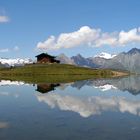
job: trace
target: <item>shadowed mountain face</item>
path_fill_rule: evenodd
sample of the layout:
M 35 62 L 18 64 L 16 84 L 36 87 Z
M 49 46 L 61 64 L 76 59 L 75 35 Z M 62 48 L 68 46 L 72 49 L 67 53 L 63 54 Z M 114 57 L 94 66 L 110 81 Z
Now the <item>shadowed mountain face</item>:
M 139 62 L 140 54 L 140 49 L 137 49 L 135 48 L 126 53 L 121 53 L 112 59 L 111 58 L 108 62 L 107 60 L 106 66 L 105 64 L 103 67 L 108 68 L 119 69 L 126 70 L 137 73 L 140 73 L 140 60 Z
M 64 55 L 57 58 L 63 63 L 71 64 L 69 63 L 73 62 L 73 63 L 71 63 L 79 66 L 82 66 L 94 68 L 107 68 L 119 70 L 125 70 L 137 73 L 140 73 L 140 60 L 139 62 L 140 54 L 140 49 L 134 48 L 129 51 L 125 53 L 126 52 L 121 53 L 117 55 L 113 55 L 115 56 L 110 58 L 109 59 L 101 56 L 95 55 L 97 56 L 86 58 L 84 57 L 79 54 L 76 56 L 72 56 L 74 57 L 69 58 Z
M 61 54 L 55 58 L 58 60 L 61 60 L 61 63 L 64 64 L 73 64 L 74 65 L 75 64 L 73 60 L 65 55 L 66 54 Z
M 82 55 L 79 54 L 76 56 L 71 57 L 71 58 L 75 63 L 77 65 L 83 66 L 87 66 L 88 62 L 87 59 L 82 56 Z

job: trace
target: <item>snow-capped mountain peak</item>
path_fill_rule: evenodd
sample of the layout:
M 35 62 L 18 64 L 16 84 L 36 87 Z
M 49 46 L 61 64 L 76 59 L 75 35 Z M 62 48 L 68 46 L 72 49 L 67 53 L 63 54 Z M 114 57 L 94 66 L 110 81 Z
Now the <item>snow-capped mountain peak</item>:
M 111 59 L 117 55 L 113 55 L 105 52 L 101 52 L 100 54 L 94 56 L 94 57 L 98 57 L 106 59 Z
M 26 64 L 30 64 L 34 62 L 30 59 L 28 58 L 23 59 L 19 58 L 14 59 L 0 58 L 0 63 L 4 65 L 13 66 L 20 66 Z

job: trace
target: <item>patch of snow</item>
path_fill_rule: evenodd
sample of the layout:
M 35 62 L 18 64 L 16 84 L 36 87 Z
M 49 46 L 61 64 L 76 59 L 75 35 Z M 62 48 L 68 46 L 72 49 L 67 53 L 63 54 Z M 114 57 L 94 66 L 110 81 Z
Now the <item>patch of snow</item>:
M 25 64 L 30 64 L 34 62 L 30 59 L 29 58 L 21 59 L 20 58 L 12 59 L 0 58 L 0 63 L 5 65 L 14 66 L 21 66 Z
M 99 54 L 94 56 L 94 57 L 98 57 L 107 59 L 111 59 L 115 57 L 117 55 L 113 55 L 108 53 L 103 52 Z

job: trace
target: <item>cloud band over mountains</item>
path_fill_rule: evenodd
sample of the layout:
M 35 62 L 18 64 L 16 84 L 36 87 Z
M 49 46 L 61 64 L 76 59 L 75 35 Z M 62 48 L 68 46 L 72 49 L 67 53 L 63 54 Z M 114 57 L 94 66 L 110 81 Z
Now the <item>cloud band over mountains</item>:
M 43 42 L 38 42 L 37 47 L 37 49 L 42 50 L 54 50 L 62 48 L 72 48 L 85 45 L 86 46 L 95 47 L 99 47 L 107 45 L 108 46 L 124 46 L 128 45 L 132 43 L 140 43 L 140 28 L 135 28 L 128 31 L 123 31 L 123 30 L 119 32 L 115 32 L 107 33 L 109 32 L 104 32 L 100 29 L 97 29 L 91 28 L 87 26 L 84 26 L 79 29 L 79 30 L 69 33 L 62 33 L 58 36 L 59 37 L 51 36 L 46 40 Z

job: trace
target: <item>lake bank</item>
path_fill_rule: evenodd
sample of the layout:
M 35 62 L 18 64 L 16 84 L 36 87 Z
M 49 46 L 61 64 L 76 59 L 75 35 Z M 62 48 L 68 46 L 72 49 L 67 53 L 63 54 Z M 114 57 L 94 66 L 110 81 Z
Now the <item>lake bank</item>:
M 93 69 L 82 67 L 78 67 L 73 65 L 59 64 L 33 64 L 31 65 L 26 65 L 21 67 L 17 67 L 0 69 L 0 78 L 3 79 L 15 80 L 19 81 L 32 82 L 46 82 L 53 83 L 60 82 L 58 83 L 65 82 L 71 82 L 79 80 L 83 80 L 97 78 L 111 78 L 125 76 L 129 75 L 129 73 L 125 72 L 117 71 L 106 69 Z

